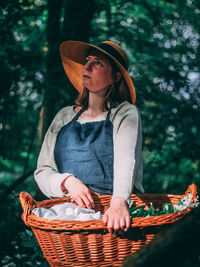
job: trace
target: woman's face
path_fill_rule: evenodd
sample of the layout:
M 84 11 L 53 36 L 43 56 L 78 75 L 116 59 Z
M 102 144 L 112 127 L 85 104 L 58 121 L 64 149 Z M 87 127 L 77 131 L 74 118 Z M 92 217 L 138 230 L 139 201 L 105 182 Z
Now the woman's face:
M 92 92 L 100 92 L 105 93 L 109 85 L 113 84 L 112 73 L 112 68 L 109 62 L 104 55 L 104 54 L 99 51 L 95 50 L 92 50 L 86 58 L 85 65 L 83 66 L 82 73 L 82 80 L 83 86 Z

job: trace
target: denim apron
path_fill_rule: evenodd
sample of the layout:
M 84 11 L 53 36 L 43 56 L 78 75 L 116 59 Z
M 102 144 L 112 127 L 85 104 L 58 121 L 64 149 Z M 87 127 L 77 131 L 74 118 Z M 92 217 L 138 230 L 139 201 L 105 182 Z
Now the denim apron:
M 82 124 L 77 121 L 78 117 L 85 111 L 86 107 L 83 107 L 68 124 L 63 126 L 58 133 L 57 139 L 54 150 L 55 161 L 59 172 L 62 173 L 71 173 L 79 179 L 92 190 L 100 194 L 112 194 L 113 190 L 113 163 L 114 159 L 113 148 L 113 126 L 110 120 L 109 120 L 112 107 L 108 111 L 106 119 L 101 121 L 89 122 Z

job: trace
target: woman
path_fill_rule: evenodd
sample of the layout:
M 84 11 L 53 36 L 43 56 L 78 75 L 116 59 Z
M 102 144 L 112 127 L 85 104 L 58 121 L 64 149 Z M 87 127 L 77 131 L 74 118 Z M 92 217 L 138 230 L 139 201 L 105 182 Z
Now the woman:
M 110 231 L 121 229 L 125 231 L 130 227 L 130 218 L 127 206 L 127 202 L 134 189 L 143 193 L 142 180 L 142 173 L 141 126 L 140 117 L 137 108 L 133 105 L 135 101 L 135 89 L 127 70 L 129 65 L 127 56 L 120 46 L 110 41 L 104 42 L 97 46 L 77 41 L 68 41 L 61 44 L 60 51 L 62 62 L 67 76 L 79 93 L 75 106 L 68 106 L 59 111 L 48 130 L 41 149 L 35 174 L 35 178 L 42 192 L 49 197 L 61 197 L 67 192 L 80 207 L 95 208 L 92 192 L 99 194 L 112 194 L 112 199 L 109 207 L 102 219 Z

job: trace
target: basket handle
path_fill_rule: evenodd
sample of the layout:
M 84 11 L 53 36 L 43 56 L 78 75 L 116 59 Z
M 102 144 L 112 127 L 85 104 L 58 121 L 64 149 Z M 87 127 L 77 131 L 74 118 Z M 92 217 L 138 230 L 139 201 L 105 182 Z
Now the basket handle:
M 188 186 L 188 188 L 185 193 L 184 196 L 186 196 L 190 193 L 192 195 L 192 199 L 191 199 L 193 203 L 198 194 L 197 188 L 196 184 L 192 184 Z
M 31 196 L 31 195 L 26 192 L 20 192 L 20 193 L 19 197 L 20 201 L 23 211 L 22 215 L 22 219 L 27 226 L 30 226 L 28 222 L 28 215 L 32 214 L 31 213 L 32 208 L 37 205 L 37 203 Z

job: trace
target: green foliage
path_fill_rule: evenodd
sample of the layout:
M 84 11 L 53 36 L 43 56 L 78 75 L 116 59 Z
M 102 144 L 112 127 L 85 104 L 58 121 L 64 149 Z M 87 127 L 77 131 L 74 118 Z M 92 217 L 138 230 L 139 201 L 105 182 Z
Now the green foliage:
M 28 248 L 30 248 L 34 250 L 34 252 L 31 256 L 30 260 L 32 261 L 36 259 L 36 257 L 40 257 L 42 261 L 42 257 L 43 255 L 36 238 L 35 237 L 32 231 L 26 229 L 25 232 L 20 233 L 20 237 L 22 241 L 21 244 L 21 246 Z
M 37 6 L 34 1 L 1 1 L 1 6 L 3 15 L 0 19 L 0 34 L 1 38 L 0 47 L 1 53 L 0 58 L 2 63 L 0 69 L 1 73 L 0 110 L 0 146 L 1 154 L 4 158 L 19 158 L 19 154 L 22 149 L 24 150 L 31 141 L 31 135 L 37 126 L 38 120 L 38 109 L 41 105 L 41 97 L 40 95 L 42 86 L 41 81 L 38 76 L 42 77 L 44 62 L 44 56 L 43 49 L 45 40 L 44 35 L 44 26 L 46 21 L 44 5 Z
M 37 250 L 38 246 L 36 247 L 23 247 L 21 243 L 25 240 L 21 238 L 26 236 L 27 241 L 27 234 L 24 234 L 25 230 L 25 226 L 21 218 L 22 209 L 19 202 L 19 194 L 16 192 L 12 192 L 3 203 L 0 203 L 0 215 L 1 221 L 0 228 L 1 240 L 4 240 L 0 244 L 0 258 L 1 266 L 23 266 L 21 267 L 30 266 L 34 266 L 32 267 L 41 266 L 42 259 L 38 254 L 33 261 L 31 258 Z M 24 184 L 25 190 L 30 191 L 30 183 L 33 178 L 31 176 L 31 180 L 27 180 L 27 184 Z M 32 187 L 33 194 L 34 196 L 34 191 Z
M 160 210 L 155 210 L 151 204 L 148 210 L 145 209 L 145 206 L 142 206 L 134 208 L 130 208 L 129 210 L 130 216 L 131 218 L 140 217 L 158 216 L 160 215 L 169 214 L 175 212 L 173 207 L 171 203 L 164 203 L 162 209 Z
M 173 203 L 165 203 L 160 207 L 155 208 L 151 202 L 148 208 L 145 205 L 137 207 L 134 207 L 134 203 L 130 203 L 129 206 L 129 210 L 130 216 L 131 218 L 138 217 L 143 217 L 156 216 L 173 213 L 176 212 L 181 211 L 187 208 L 192 208 L 197 207 L 199 206 L 199 202 L 198 197 L 194 200 L 193 201 L 190 194 L 188 194 L 188 195 L 179 200 L 178 204 L 174 205 L 171 204 Z
M 167 214 L 171 214 L 177 212 L 185 210 L 187 208 L 198 208 L 200 204 L 199 200 L 199 196 L 196 196 L 193 200 L 191 190 L 188 194 L 180 199 L 179 200 L 177 204 L 172 204 L 171 202 L 167 203 L 160 204 L 151 202 L 147 205 L 144 205 L 136 207 L 136 204 L 132 199 L 129 203 L 129 208 L 128 208 L 131 220 L 132 219 L 138 217 L 144 217 L 159 216 Z M 127 233 L 123 231 L 119 231 L 116 235 L 122 238 L 127 237 L 128 237 Z M 187 262 L 191 261 L 190 260 L 190 256 L 184 266 L 189 267 L 190 265 L 187 266 Z M 199 261 L 198 253 L 197 258 L 198 259 L 194 258 L 193 263 L 196 261 Z

